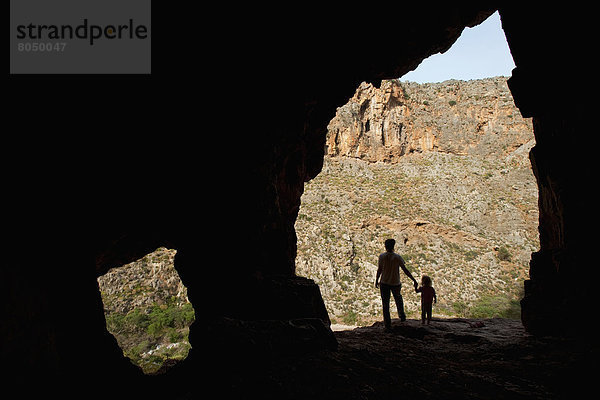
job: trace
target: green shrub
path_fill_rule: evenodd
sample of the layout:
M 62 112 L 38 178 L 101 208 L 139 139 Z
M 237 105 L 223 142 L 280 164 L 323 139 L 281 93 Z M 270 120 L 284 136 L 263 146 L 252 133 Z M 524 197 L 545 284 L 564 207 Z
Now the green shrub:
M 511 259 L 511 255 L 507 248 L 503 246 L 501 247 L 500 247 L 497 254 L 497 258 L 501 261 L 510 261 Z
M 516 319 L 518 320 L 521 319 L 521 305 L 519 300 L 515 299 L 509 301 L 508 307 L 503 310 L 502 316 L 503 318 Z
M 178 306 L 173 302 L 169 302 L 169 305 L 154 306 L 148 315 L 149 323 L 146 328 L 147 333 L 151 336 L 157 337 L 167 335 L 170 330 L 168 328 L 178 328 L 180 329 L 188 326 L 195 320 L 195 314 L 191 304 L 187 303 L 182 306 Z
M 124 315 L 120 313 L 111 313 L 106 316 L 107 329 L 112 332 L 116 332 L 117 333 L 123 331 L 125 327 L 125 315 Z
M 184 325 L 188 326 L 195 321 L 195 312 L 192 305 L 190 303 L 186 303 L 180 308 L 176 318 L 176 323 L 180 326 Z
M 479 252 L 478 252 L 474 250 L 469 250 L 464 253 L 466 261 L 470 261 L 473 260 L 479 256 Z
M 346 312 L 342 318 L 343 322 L 346 324 L 351 325 L 355 325 L 357 321 L 358 316 L 357 313 L 351 310 L 350 310 Z
M 182 333 L 181 335 L 176 329 L 172 328 L 168 328 L 166 336 L 168 337 L 170 343 L 174 343 L 181 342 L 183 339 Z
M 463 301 L 457 301 L 452 304 L 452 307 L 455 313 L 459 316 L 464 317 L 466 314 L 468 308 L 467 304 Z
M 126 330 L 135 330 L 136 327 L 141 330 L 145 330 L 151 322 L 149 317 L 141 308 L 136 308 L 127 314 L 124 319 L 126 326 Z
M 521 311 L 519 301 L 505 296 L 491 296 L 482 298 L 468 310 L 467 316 L 471 318 L 493 318 L 497 317 L 502 318 L 519 319 Z

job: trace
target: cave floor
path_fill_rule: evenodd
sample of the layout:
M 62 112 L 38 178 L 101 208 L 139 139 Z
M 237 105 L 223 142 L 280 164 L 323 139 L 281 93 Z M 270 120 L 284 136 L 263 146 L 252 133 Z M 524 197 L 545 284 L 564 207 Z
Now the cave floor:
M 574 393 L 584 393 L 598 369 L 598 346 L 586 340 L 535 337 L 526 333 L 520 321 L 501 319 L 481 319 L 434 319 L 430 325 L 422 325 L 420 320 L 393 321 L 392 331 L 386 332 L 381 323 L 348 331 L 334 332 L 339 344 L 337 351 L 328 351 L 283 358 L 269 362 L 230 381 L 235 397 L 293 399 L 368 399 L 429 398 L 492 399 L 537 398 L 541 399 L 572 398 Z

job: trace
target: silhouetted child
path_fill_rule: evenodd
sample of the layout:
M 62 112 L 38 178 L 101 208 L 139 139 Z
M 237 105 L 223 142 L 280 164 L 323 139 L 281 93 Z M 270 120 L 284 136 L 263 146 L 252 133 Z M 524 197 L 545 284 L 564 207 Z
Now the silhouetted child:
M 430 277 L 426 275 L 423 275 L 421 283 L 421 287 L 415 289 L 416 293 L 421 293 L 421 308 L 422 324 L 425 324 L 427 318 L 427 324 L 430 324 L 432 313 L 432 306 L 433 302 L 437 302 L 436 292 L 432 286 L 432 281 Z

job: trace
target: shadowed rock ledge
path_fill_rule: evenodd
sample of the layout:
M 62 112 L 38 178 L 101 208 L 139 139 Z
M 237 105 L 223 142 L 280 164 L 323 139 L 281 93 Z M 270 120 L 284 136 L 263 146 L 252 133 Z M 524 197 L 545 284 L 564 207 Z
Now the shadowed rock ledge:
M 420 321 L 410 319 L 403 323 L 394 319 L 392 332 L 385 332 L 381 323 L 348 331 L 334 332 L 339 344 L 337 351 L 328 351 L 317 354 L 306 354 L 293 358 L 285 357 L 262 364 L 256 370 L 238 365 L 243 372 L 229 382 L 232 397 L 247 398 L 257 395 L 268 398 L 291 399 L 389 399 L 393 398 L 470 399 L 555 399 L 569 397 L 585 388 L 585 383 L 594 373 L 593 365 L 599 354 L 598 345 L 548 337 L 537 338 L 527 333 L 519 321 L 500 319 L 458 319 L 434 319 L 430 325 L 421 325 Z

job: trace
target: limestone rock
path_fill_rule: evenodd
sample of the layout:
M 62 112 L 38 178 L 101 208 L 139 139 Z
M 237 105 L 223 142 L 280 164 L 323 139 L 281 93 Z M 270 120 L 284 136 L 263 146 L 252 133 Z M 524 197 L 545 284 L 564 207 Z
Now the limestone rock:
M 161 304 L 174 297 L 181 304 L 189 302 L 187 298 L 187 290 L 173 266 L 176 250 L 160 248 L 138 260 L 118 268 L 113 269 L 104 275 L 99 277 L 98 281 L 103 300 L 105 310 L 110 313 L 115 312 L 126 314 L 136 308 L 141 307 L 149 307 L 155 304 Z
M 470 81 L 451 80 L 440 83 L 420 84 L 395 80 L 382 81 L 380 88 L 363 82 L 346 105 L 340 107 L 328 127 L 326 155 L 351 157 L 371 161 L 397 162 L 399 157 L 409 153 L 435 151 L 463 155 L 508 155 L 531 140 L 532 120 L 522 118 L 513 101 L 504 76 Z

